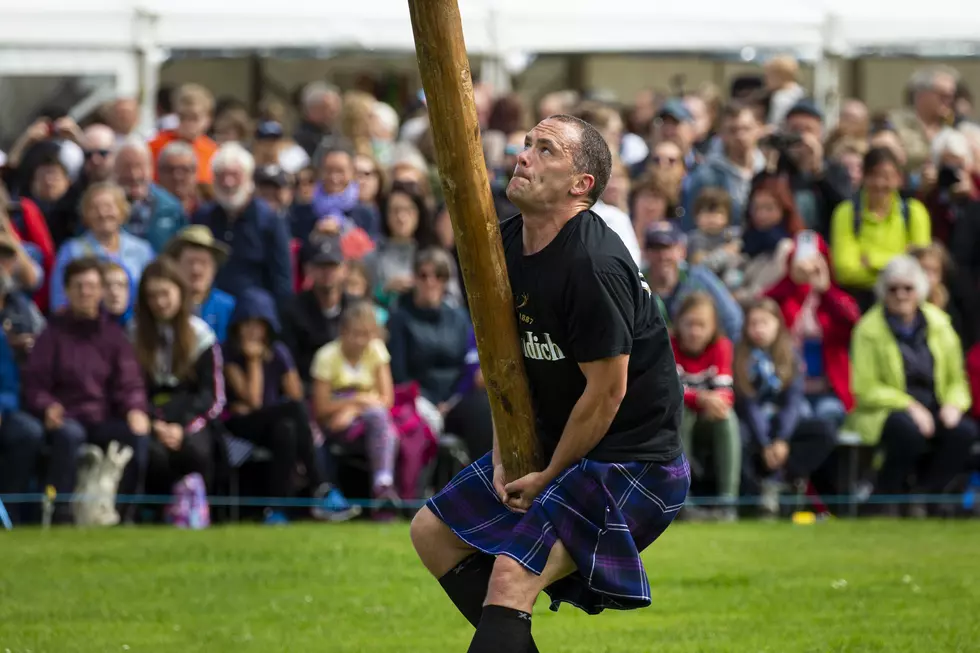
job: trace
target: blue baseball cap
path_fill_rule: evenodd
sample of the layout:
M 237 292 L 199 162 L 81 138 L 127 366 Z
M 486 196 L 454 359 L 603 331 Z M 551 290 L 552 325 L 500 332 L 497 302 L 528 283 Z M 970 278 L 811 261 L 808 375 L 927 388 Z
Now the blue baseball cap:
M 790 108 L 786 115 L 787 118 L 793 115 L 806 115 L 816 118 L 822 122 L 824 119 L 824 115 L 814 100 L 809 98 L 805 98 L 800 100 Z
M 686 235 L 683 231 L 676 223 L 669 221 L 658 221 L 651 225 L 647 230 L 645 234 L 645 248 L 656 248 L 669 247 L 680 244 L 686 244 Z
M 266 120 L 258 123 L 256 127 L 255 137 L 260 140 L 273 139 L 281 139 L 284 135 L 284 130 L 282 126 L 279 122 L 271 120 Z
M 681 99 L 675 98 L 671 98 L 666 100 L 657 112 L 656 117 L 661 119 L 669 117 L 679 122 L 694 122 L 694 117 Z

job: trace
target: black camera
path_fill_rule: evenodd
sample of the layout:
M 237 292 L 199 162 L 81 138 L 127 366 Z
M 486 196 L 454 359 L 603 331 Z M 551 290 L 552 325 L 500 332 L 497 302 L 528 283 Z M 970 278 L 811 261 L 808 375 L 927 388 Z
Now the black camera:
M 760 140 L 760 147 L 773 149 L 781 154 L 785 154 L 792 148 L 802 142 L 801 136 L 794 132 L 779 131 L 769 135 Z

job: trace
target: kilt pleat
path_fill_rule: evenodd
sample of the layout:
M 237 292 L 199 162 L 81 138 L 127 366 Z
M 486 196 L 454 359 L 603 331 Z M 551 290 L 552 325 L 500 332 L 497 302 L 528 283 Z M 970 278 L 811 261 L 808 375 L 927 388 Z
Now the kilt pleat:
M 546 588 L 554 612 L 563 601 L 593 615 L 607 608 L 625 610 L 650 606 L 652 592 L 639 554 L 665 531 L 682 506 L 690 485 L 690 469 L 683 454 L 669 464 L 643 462 L 607 463 L 584 459 L 561 474 L 535 499 L 530 509 L 523 515 L 512 512 L 501 503 L 494 490 L 492 456 L 488 453 L 457 474 L 452 481 L 426 504 L 462 541 L 487 554 L 508 556 L 535 574 L 541 575 L 554 542 L 560 539 L 576 564 L 578 571 Z

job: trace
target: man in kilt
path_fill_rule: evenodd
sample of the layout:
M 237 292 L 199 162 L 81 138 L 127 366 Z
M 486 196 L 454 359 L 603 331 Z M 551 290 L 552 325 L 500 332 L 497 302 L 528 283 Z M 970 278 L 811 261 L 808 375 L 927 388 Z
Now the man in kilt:
M 506 195 L 522 213 L 500 224 L 541 448 L 548 463 L 545 469 L 506 483 L 496 436 L 493 450 L 462 471 L 415 516 L 410 533 L 420 558 L 475 630 L 469 653 L 526 653 L 538 651 L 531 636 L 531 610 L 541 590 L 549 594 L 553 611 L 564 601 L 594 615 L 605 609 L 636 609 L 651 604 L 649 583 L 639 554 L 667 528 L 684 502 L 691 478 L 678 436 L 682 396 L 666 325 L 648 286 L 619 237 L 590 209 L 600 196 L 610 176 L 611 154 L 601 135 L 591 125 L 570 116 L 557 115 L 540 122 L 528 135 Z

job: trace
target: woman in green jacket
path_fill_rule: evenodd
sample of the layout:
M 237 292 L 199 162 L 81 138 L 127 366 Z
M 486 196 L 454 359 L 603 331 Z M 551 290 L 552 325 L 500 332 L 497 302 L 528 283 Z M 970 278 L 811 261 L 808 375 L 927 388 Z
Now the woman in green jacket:
M 917 473 L 916 493 L 942 493 L 957 474 L 964 470 L 971 446 L 977 435 L 977 426 L 965 413 L 971 406 L 970 388 L 965 375 L 961 344 L 946 313 L 927 302 L 928 281 L 919 263 L 911 256 L 902 255 L 894 258 L 881 272 L 875 288 L 879 301 L 859 322 L 854 329 L 851 346 L 852 390 L 857 404 L 846 422 L 846 427 L 861 434 L 867 443 L 879 445 L 885 457 L 876 482 L 876 494 L 895 495 L 908 491 L 908 479 L 912 473 Z

